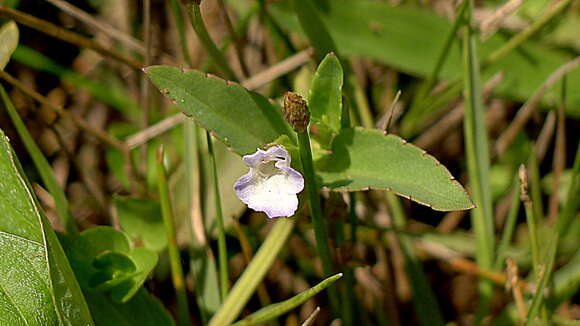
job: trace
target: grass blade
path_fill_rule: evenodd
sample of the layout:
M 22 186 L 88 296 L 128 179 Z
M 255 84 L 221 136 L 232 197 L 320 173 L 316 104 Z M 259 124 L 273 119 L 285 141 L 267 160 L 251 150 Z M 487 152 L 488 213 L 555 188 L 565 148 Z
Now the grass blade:
M 333 284 L 342 277 L 342 272 L 328 278 L 327 278 L 315 286 L 291 298 L 281 302 L 269 305 L 248 316 L 242 320 L 231 325 L 233 326 L 250 326 L 265 322 L 269 320 L 277 317 L 293 309 L 306 301 L 312 297 Z
M 157 153 L 157 159 L 158 187 L 163 218 L 166 230 L 167 242 L 173 285 L 176 292 L 179 314 L 179 325 L 191 325 L 185 281 L 181 264 L 180 256 L 176 238 L 173 211 L 172 213 L 171 201 L 169 197 L 169 192 L 164 164 L 164 152 L 163 147 L 160 147 Z
M 290 218 L 281 218 L 276 220 L 275 224 L 260 248 L 241 276 L 235 284 L 219 310 L 209 322 L 209 326 L 225 326 L 231 324 L 237 317 L 252 295 L 279 253 L 284 246 L 294 227 L 295 221 L 295 217 Z
M 7 111 L 19 135 L 31 157 L 40 175 L 43 182 L 55 200 L 56 209 L 62 225 L 68 234 L 73 235 L 78 234 L 78 229 L 69 209 L 69 205 L 68 200 L 64 191 L 57 181 L 53 173 L 52 168 L 47 160 L 27 129 L 24 123 L 17 112 L 4 88 L 0 85 L 0 95 Z
M 484 269 L 491 269 L 494 256 L 492 202 L 489 181 L 489 148 L 485 122 L 485 118 L 480 86 L 479 63 L 477 52 L 477 37 L 473 30 L 473 13 L 474 7 L 473 0 L 468 0 L 466 23 L 464 30 L 463 51 L 465 112 L 464 127 L 465 147 L 468 173 L 471 186 L 472 197 L 477 207 L 471 211 L 472 225 L 476 238 L 477 247 L 476 260 L 480 267 Z M 488 311 L 493 288 L 489 281 L 481 280 L 479 285 L 480 299 L 478 316 L 479 321 Z

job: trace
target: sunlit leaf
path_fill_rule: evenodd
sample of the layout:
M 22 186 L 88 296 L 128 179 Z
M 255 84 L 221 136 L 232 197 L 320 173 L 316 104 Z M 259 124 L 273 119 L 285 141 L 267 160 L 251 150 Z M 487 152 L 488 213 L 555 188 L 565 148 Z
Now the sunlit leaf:
M 63 323 L 74 325 L 93 325 L 92 319 L 77 282 L 62 248 L 55 234 L 43 213 L 39 208 L 26 180 L 22 176 L 20 166 L 4 134 L 0 130 L 0 203 L 2 214 L 0 221 L 0 291 L 0 325 L 52 325 Z
M 166 66 L 151 66 L 144 69 L 154 84 L 186 114 L 191 116 L 204 128 L 210 131 L 228 146 L 240 154 L 247 154 L 255 152 L 257 148 L 270 142 L 283 134 L 293 135 L 290 128 L 282 118 L 280 108 L 269 101 L 261 95 L 249 91 L 239 85 L 193 70 L 187 70 Z
M 342 131 L 334 140 L 332 146 L 332 154 L 318 161 L 318 174 L 322 177 L 323 185 L 337 191 L 353 191 L 369 189 L 379 189 L 391 191 L 437 210 L 447 211 L 471 209 L 473 205 L 469 197 L 461 185 L 453 177 L 446 168 L 433 157 L 417 147 L 394 135 L 384 135 L 381 131 L 348 128 Z

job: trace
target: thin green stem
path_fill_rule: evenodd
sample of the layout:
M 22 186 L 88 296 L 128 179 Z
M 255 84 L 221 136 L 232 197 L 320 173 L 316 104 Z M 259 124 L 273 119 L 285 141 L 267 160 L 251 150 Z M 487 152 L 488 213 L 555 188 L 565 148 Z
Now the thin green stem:
M 304 171 L 304 175 L 305 179 L 311 217 L 313 223 L 318 252 L 321 259 L 325 276 L 329 276 L 333 275 L 333 266 L 326 228 L 323 218 L 320 199 L 314 169 L 308 131 L 298 132 L 298 140 L 301 160 Z M 338 297 L 335 290 L 329 290 L 329 299 L 334 309 L 339 307 Z M 334 311 L 341 311 L 336 309 Z
M 532 265 L 535 277 L 538 278 L 539 276 L 538 269 L 540 266 L 539 245 L 537 235 L 537 224 L 536 219 L 534 213 L 533 204 L 528 194 L 527 189 L 527 180 L 522 180 L 521 182 L 522 184 L 521 199 L 524 203 L 526 219 L 528 226 L 530 242 L 532 257 Z M 523 173 L 526 173 L 524 168 Z M 520 179 L 522 178 L 520 175 Z
M 238 81 L 238 79 L 233 71 L 230 67 L 222 53 L 218 48 L 211 38 L 203 21 L 200 8 L 200 4 L 190 0 L 186 5 L 188 10 L 188 14 L 194 30 L 209 55 L 216 64 L 219 70 L 224 74 L 227 79 L 234 81 Z
M 440 72 L 445 62 L 448 57 L 448 53 L 450 50 L 454 40 L 456 39 L 457 31 L 464 21 L 464 16 L 469 0 L 463 0 L 457 12 L 452 26 L 447 35 L 444 43 L 442 47 L 433 70 L 428 79 L 425 86 L 423 96 L 427 94 L 435 84 L 439 77 Z
M 211 173 L 212 173 L 215 198 L 216 223 L 218 234 L 218 255 L 219 267 L 220 287 L 220 291 L 223 301 L 227 297 L 229 285 L 228 270 L 228 262 L 226 241 L 223 217 L 221 202 L 221 195 L 219 187 L 219 181 L 214 149 L 210 133 L 206 131 L 207 142 L 209 154 L 210 165 Z
M 224 22 L 226 26 L 227 31 L 233 44 L 234 48 L 236 54 L 241 68 L 244 76 L 242 77 L 247 78 L 249 75 L 249 71 L 245 62 L 244 57 L 243 50 L 240 43 L 231 21 L 227 12 L 227 8 L 225 4 L 224 0 L 218 0 L 217 2 L 220 8 Z
M 571 1 L 572 0 L 563 0 L 548 9 L 546 13 L 527 28 L 513 37 L 503 46 L 489 55 L 482 63 L 485 66 L 495 62 L 504 57 L 508 53 L 520 45 L 529 38 L 544 27 L 556 16 L 564 10 Z
M 168 244 L 167 245 L 173 284 L 176 294 L 178 307 L 179 325 L 191 325 L 186 288 L 180 256 L 175 233 L 174 218 L 172 210 L 167 181 L 166 171 L 163 163 L 164 157 L 164 151 L 162 146 L 158 149 L 157 157 L 158 189 L 161 203 L 162 215 L 167 235 Z
M 572 169 L 570 187 L 569 185 L 568 192 L 566 202 L 559 215 L 558 220 L 556 224 L 556 229 L 558 234 L 563 238 L 569 228 L 569 226 L 573 219 L 576 215 L 580 202 L 578 199 L 580 196 L 580 143 L 578 143 L 573 167 Z
M 178 32 L 179 41 L 182 52 L 183 58 L 186 63 L 191 66 L 192 62 L 187 45 L 185 33 L 185 24 L 183 15 L 181 10 L 181 6 L 177 0 L 171 0 L 170 3 Z
M 519 213 L 520 205 L 520 184 L 517 174 L 514 181 L 513 192 L 513 196 L 510 209 L 508 216 L 504 225 L 500 243 L 497 250 L 497 255 L 496 259 L 494 263 L 494 270 L 502 270 L 503 262 L 507 255 L 506 253 L 512 240 L 515 229 L 517 222 L 517 217 Z
M 410 278 L 414 296 L 414 304 L 421 325 L 444 325 L 443 318 L 441 312 L 421 264 L 416 255 L 412 240 L 409 236 L 402 233 L 393 233 L 397 239 L 401 247 L 405 260 L 405 267 Z M 386 198 L 390 209 L 394 227 L 401 230 L 405 230 L 407 226 L 407 217 L 406 217 L 399 199 L 393 192 L 386 192 Z
M 476 259 L 481 269 L 491 269 L 494 255 L 493 221 L 492 212 L 492 202 L 489 181 L 489 147 L 485 123 L 485 119 L 480 87 L 479 64 L 477 53 L 477 44 L 476 35 L 473 30 L 473 0 L 469 0 L 466 15 L 466 23 L 464 29 L 463 50 L 465 114 L 464 123 L 465 150 L 472 197 L 477 207 L 471 210 L 472 223 L 476 239 L 477 246 Z M 480 323 L 484 315 L 488 314 L 493 288 L 491 281 L 480 280 L 479 286 L 480 300 L 476 323 Z

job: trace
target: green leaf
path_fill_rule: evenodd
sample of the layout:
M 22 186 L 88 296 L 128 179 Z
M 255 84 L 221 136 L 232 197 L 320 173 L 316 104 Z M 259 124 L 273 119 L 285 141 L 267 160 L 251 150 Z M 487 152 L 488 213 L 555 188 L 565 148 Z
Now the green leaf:
M 69 210 L 69 205 L 68 200 L 64 191 L 57 181 L 55 177 L 51 166 L 36 143 L 29 131 L 17 112 L 4 88 L 0 84 L 0 96 L 9 115 L 20 137 L 33 161 L 36 168 L 39 173 L 42 180 L 51 195 L 53 196 L 59 218 L 66 231 L 70 234 L 78 234 L 78 230 L 75 222 Z
M 9 61 L 12 54 L 18 45 L 19 35 L 19 31 L 17 26 L 14 21 L 9 21 L 3 25 L 0 29 L 0 44 L 3 44 L 0 47 L 0 70 L 3 70 Z
M 39 208 L 27 182 L 22 176 L 20 166 L 4 134 L 0 130 L 0 203 L 2 214 L 0 221 L 0 285 L 0 325 L 51 325 L 58 324 L 81 325 L 93 325 L 93 321 L 76 280 L 60 244 L 43 213 Z
M 231 326 L 248 326 L 263 323 L 279 316 L 295 308 L 331 285 L 342 277 L 342 272 L 333 276 L 327 278 L 315 286 L 285 301 L 269 305 L 259 310 L 240 321 Z
M 343 70 L 339 60 L 334 53 L 329 53 L 320 64 L 313 78 L 308 101 L 312 122 L 317 125 L 320 133 L 321 139 L 320 143 L 324 145 L 329 144 L 333 134 L 339 133 L 341 126 L 342 102 Z
M 317 11 L 310 0 L 293 0 L 291 1 L 302 28 L 305 32 L 309 39 L 311 44 L 315 49 L 316 54 L 319 59 L 321 58 L 331 51 L 336 51 L 336 47 L 334 41 Z
M 249 91 L 237 84 L 220 79 L 197 71 L 181 69 L 167 66 L 152 66 L 144 69 L 154 84 L 186 114 L 191 116 L 204 128 L 212 132 L 218 138 L 235 151 L 243 155 L 255 152 L 257 148 L 271 142 L 282 134 L 293 135 L 289 126 L 283 119 L 279 108 L 260 95 Z
M 148 199 L 142 199 L 126 197 L 114 197 L 114 203 L 120 224 L 124 231 L 135 241 L 141 241 L 145 247 L 158 252 L 164 249 L 167 244 L 167 240 L 159 203 Z
M 453 177 L 446 168 L 439 163 L 436 159 L 419 148 L 394 135 L 385 135 L 377 130 L 367 130 L 360 128 L 350 128 L 342 130 L 333 142 L 330 156 L 316 162 L 318 174 L 322 177 L 322 185 L 337 191 L 353 191 L 369 189 L 391 190 L 400 195 L 437 210 L 446 211 L 470 209 L 473 205 L 464 189 Z
M 438 54 L 452 23 L 430 10 L 413 6 L 392 6 L 386 2 L 376 1 L 360 1 L 332 0 L 328 11 L 318 13 L 335 42 L 341 56 L 363 56 L 371 58 L 405 73 L 428 78 L 436 63 Z M 521 101 L 527 100 L 551 73 L 569 60 L 569 55 L 565 52 L 545 46 L 534 41 L 526 41 L 521 46 L 519 51 L 512 51 L 503 58 L 486 69 L 483 79 L 487 79 L 502 70 L 505 74 L 504 80 L 493 90 L 496 94 Z M 287 0 L 271 4 L 270 12 L 283 28 L 297 32 L 302 30 L 297 16 L 287 14 L 292 11 Z M 442 79 L 455 79 L 461 75 L 461 47 L 458 39 L 452 46 L 440 75 Z M 481 58 L 506 44 L 506 40 L 500 35 L 495 35 L 480 46 Z M 580 92 L 571 92 L 566 112 L 580 117 Z M 580 84 L 580 69 L 567 74 L 568 83 L 575 85 Z M 552 89 L 545 96 L 546 103 L 556 105 L 559 93 Z M 417 49 L 419 43 L 421 48 Z
M 55 308 L 50 295 L 50 286 L 47 280 L 48 272 L 45 247 L 40 243 L 7 233 L 1 232 L 0 237 L 0 282 L 0 324 L 5 325 L 55 325 L 59 323 Z
M 137 292 L 157 263 L 158 257 L 156 253 L 146 248 L 132 248 L 128 236 L 124 233 L 107 226 L 101 226 L 84 231 L 67 246 L 67 252 L 70 258 L 82 288 L 86 291 L 97 289 L 101 291 L 110 291 L 113 299 L 120 302 L 126 302 Z
M 278 254 L 283 248 L 293 229 L 296 220 L 293 218 L 275 220 L 274 225 L 258 251 L 235 284 L 227 297 L 218 311 L 209 322 L 209 326 L 225 326 L 231 324 L 238 316 L 270 268 Z

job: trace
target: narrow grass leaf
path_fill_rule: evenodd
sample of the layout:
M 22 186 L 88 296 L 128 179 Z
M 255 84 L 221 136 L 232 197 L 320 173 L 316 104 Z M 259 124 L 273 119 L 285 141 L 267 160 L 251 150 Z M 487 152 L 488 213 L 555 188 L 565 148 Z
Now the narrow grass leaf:
M 300 305 L 312 297 L 333 284 L 342 277 L 342 273 L 339 273 L 324 280 L 315 286 L 291 298 L 284 301 L 266 306 L 248 316 L 242 320 L 231 325 L 233 326 L 249 326 L 263 323 L 286 313 Z
M 322 185 L 337 191 L 354 191 L 370 189 L 388 190 L 440 211 L 463 210 L 473 208 L 473 204 L 461 184 L 455 180 L 446 168 L 433 157 L 417 147 L 394 135 L 385 135 L 377 130 L 367 130 L 360 128 L 348 128 L 341 131 L 332 143 L 332 154 L 316 162 L 318 175 L 322 177 Z
M 452 28 L 452 24 L 429 9 L 409 5 L 393 6 L 386 2 L 365 0 L 359 1 L 334 0 L 329 2 L 329 9 L 318 14 L 338 48 L 332 50 L 337 51 L 343 56 L 362 56 L 374 59 L 399 71 L 415 76 L 428 77 L 434 70 L 441 48 L 445 42 L 445 38 Z M 525 51 L 512 51 L 487 68 L 483 77 L 488 78 L 501 71 L 511 71 L 494 90 L 495 94 L 522 101 L 528 99 L 549 75 L 560 66 L 569 60 L 569 56 L 562 51 L 528 40 L 519 46 Z M 297 16 L 287 14 L 292 11 L 289 1 L 278 1 L 269 7 L 271 13 L 284 29 L 302 33 L 304 26 Z M 451 46 L 447 57 L 441 69 L 440 78 L 448 80 L 454 80 L 461 76 L 461 45 L 456 40 Z M 482 58 L 508 42 L 500 35 L 496 34 L 481 45 Z M 569 95 L 570 104 L 565 112 L 580 117 L 580 91 Z M 545 103 L 556 104 L 559 96 L 557 91 L 552 90 L 546 94 Z M 580 84 L 580 71 L 573 71 L 568 76 L 568 80 L 571 85 Z M 417 44 L 421 44 L 421 49 L 417 50 Z M 312 38 L 306 33 L 314 46 Z M 312 25 L 318 27 L 313 20 Z
M 281 218 L 276 220 L 274 225 L 267 237 L 254 257 L 232 289 L 219 310 L 209 322 L 209 326 L 225 326 L 231 324 L 237 317 L 255 291 L 258 285 L 263 279 L 265 275 L 284 246 L 294 227 L 295 222 L 295 218 Z
M 477 37 L 472 29 L 473 13 L 474 8 L 473 0 L 465 0 L 469 2 L 467 12 L 467 20 L 464 27 L 463 54 L 465 112 L 464 123 L 464 138 L 467 166 L 472 196 L 477 207 L 471 211 L 472 227 L 475 234 L 477 245 L 476 259 L 481 268 L 488 269 L 492 267 L 494 252 L 493 224 L 491 192 L 489 182 L 489 148 L 480 82 L 478 51 L 476 41 Z M 493 288 L 491 282 L 482 280 L 480 284 L 480 302 L 478 310 L 478 317 L 481 318 L 488 310 Z
M 544 290 L 547 286 L 549 281 L 550 281 L 556 257 L 559 238 L 557 234 L 550 232 L 552 233 L 548 242 L 549 246 L 540 270 L 541 278 L 537 280 L 538 284 L 535 290 L 535 294 L 530 305 L 524 326 L 531 325 L 534 321 L 539 312 L 541 306 L 544 301 Z
M 426 326 L 444 326 L 442 314 L 436 298 L 430 285 L 422 265 L 416 254 L 412 239 L 406 234 L 394 232 L 394 234 L 400 244 L 405 261 L 405 268 L 409 277 L 413 293 L 413 302 L 421 325 Z M 386 197 L 393 219 L 393 225 L 399 230 L 406 230 L 407 226 L 407 219 L 399 199 L 393 193 L 387 193 Z
M 60 221 L 67 232 L 73 235 L 78 234 L 78 230 L 74 220 L 69 210 L 69 205 L 68 200 L 62 188 L 58 183 L 55 177 L 51 166 L 34 140 L 17 112 L 4 88 L 0 85 L 0 95 L 7 111 L 20 137 L 32 159 L 38 172 L 47 189 L 53 197 L 55 201 L 56 208 Z
M 293 6 L 301 26 L 311 43 L 319 60 L 332 51 L 336 51 L 336 47 L 334 42 L 322 19 L 320 17 L 316 9 L 310 0 L 291 0 Z

